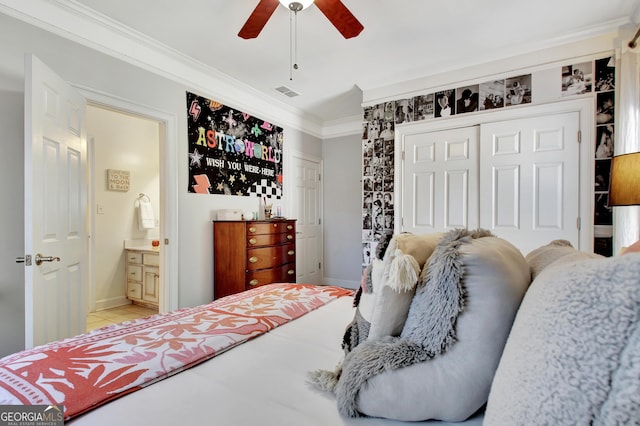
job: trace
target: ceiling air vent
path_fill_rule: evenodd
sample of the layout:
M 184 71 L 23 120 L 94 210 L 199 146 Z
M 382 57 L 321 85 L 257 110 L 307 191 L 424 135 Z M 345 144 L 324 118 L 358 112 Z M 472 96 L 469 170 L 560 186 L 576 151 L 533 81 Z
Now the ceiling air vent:
M 292 98 L 293 97 L 299 96 L 300 94 L 289 88 L 285 86 L 279 86 L 281 87 L 277 87 L 275 90 L 283 94 L 288 97 Z

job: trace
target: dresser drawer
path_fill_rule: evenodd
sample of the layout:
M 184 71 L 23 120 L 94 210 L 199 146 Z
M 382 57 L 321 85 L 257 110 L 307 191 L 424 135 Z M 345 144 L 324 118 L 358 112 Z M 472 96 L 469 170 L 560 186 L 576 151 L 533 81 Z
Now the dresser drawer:
M 281 233 L 293 230 L 293 226 L 291 223 L 279 221 L 274 221 L 272 222 L 256 222 L 247 224 L 247 236 L 267 234 L 274 234 Z
M 151 253 L 143 253 L 143 263 L 146 265 L 155 266 L 159 266 L 159 254 Z
M 142 266 L 140 265 L 133 265 L 129 264 L 128 266 L 127 264 L 127 280 L 140 281 L 142 281 Z
M 247 270 L 254 270 L 270 268 L 284 264 L 283 251 L 282 246 L 273 246 L 271 247 L 266 247 L 247 249 Z
M 141 252 L 127 251 L 126 254 L 127 258 L 127 262 L 134 263 L 142 263 L 142 254 Z
M 248 247 L 253 247 L 273 245 L 277 245 L 287 243 L 293 241 L 295 237 L 294 233 L 290 233 L 286 233 L 266 234 L 258 235 L 254 235 L 248 236 L 247 241 Z
M 296 258 L 296 254 L 295 243 L 291 243 L 286 245 L 282 246 L 282 255 L 283 263 L 288 263 L 295 262 Z
M 246 289 L 249 289 L 253 287 L 272 283 L 287 282 L 295 282 L 296 275 L 295 270 L 295 263 L 291 263 L 272 268 L 255 271 L 251 271 L 246 274 Z
M 127 297 L 133 299 L 142 299 L 142 284 L 140 283 L 136 283 L 128 282 L 127 289 L 128 292 Z

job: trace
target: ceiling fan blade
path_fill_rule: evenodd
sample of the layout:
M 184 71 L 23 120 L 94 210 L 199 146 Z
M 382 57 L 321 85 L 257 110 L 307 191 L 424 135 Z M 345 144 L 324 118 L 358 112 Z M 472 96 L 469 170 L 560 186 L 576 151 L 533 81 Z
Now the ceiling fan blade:
M 262 30 L 273 13 L 279 5 L 279 0 L 260 0 L 258 4 L 238 34 L 239 37 L 246 39 L 256 38 Z
M 364 28 L 363 26 L 340 0 L 315 0 L 314 3 L 346 39 L 357 36 Z

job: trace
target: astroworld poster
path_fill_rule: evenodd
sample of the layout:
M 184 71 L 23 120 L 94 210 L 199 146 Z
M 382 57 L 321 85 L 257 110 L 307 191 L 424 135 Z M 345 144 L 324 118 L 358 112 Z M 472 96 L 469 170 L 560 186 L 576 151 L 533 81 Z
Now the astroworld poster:
M 187 92 L 189 163 L 189 193 L 218 194 L 280 199 L 282 195 L 283 129 L 244 112 L 235 110 L 216 101 Z

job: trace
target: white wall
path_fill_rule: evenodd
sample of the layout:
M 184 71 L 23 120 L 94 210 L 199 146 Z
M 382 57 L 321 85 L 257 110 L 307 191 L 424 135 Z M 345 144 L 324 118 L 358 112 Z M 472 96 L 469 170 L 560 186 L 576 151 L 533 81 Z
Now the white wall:
M 92 142 L 92 167 L 94 202 L 92 219 L 93 223 L 94 270 L 93 277 L 95 286 L 92 306 L 98 310 L 121 305 L 127 303 L 126 292 L 125 258 L 123 248 L 124 240 L 145 239 L 158 239 L 160 229 L 138 230 L 135 202 L 141 192 L 149 196 L 157 221 L 160 213 L 159 158 L 160 128 L 158 122 L 119 113 L 102 108 L 89 106 L 87 110 L 87 129 L 88 137 Z M 108 190 L 107 179 L 107 169 L 125 170 L 130 172 L 130 188 L 128 192 Z
M 362 221 L 362 203 L 360 195 L 362 188 L 361 180 L 362 172 L 361 159 L 362 151 L 360 134 L 328 139 L 323 142 L 323 153 L 324 171 L 323 175 L 324 243 L 324 283 L 353 288 L 359 287 L 362 273 L 362 234 L 360 225 Z
M 3 353 L 11 353 L 24 348 L 24 266 L 14 264 L 15 257 L 24 253 L 22 199 L 23 127 L 22 104 L 24 73 L 24 53 L 33 53 L 70 83 L 88 88 L 139 105 L 143 105 L 176 117 L 175 142 L 176 156 L 173 160 L 178 173 L 177 192 L 177 229 L 178 240 L 170 243 L 177 245 L 178 263 L 178 304 L 181 308 L 211 301 L 213 294 L 212 242 L 211 220 L 215 217 L 215 211 L 222 208 L 241 208 L 245 210 L 258 210 L 258 198 L 192 194 L 188 192 L 188 154 L 186 100 L 186 91 L 191 90 L 203 96 L 215 97 L 203 90 L 195 90 L 56 36 L 4 15 L 0 15 L 0 92 L 0 111 L 7 111 L 1 116 L 3 153 L 0 178 L 3 200 L 13 200 L 12 209 L 2 208 L 3 237 L 0 241 L 0 251 L 3 255 L 3 276 L 0 287 L 0 308 L 1 324 L 0 348 Z M 288 167 L 287 149 L 321 157 L 321 140 L 284 126 L 284 168 Z M 276 125 L 280 125 L 278 117 L 260 116 Z M 285 185 L 283 207 L 288 205 L 290 196 Z

